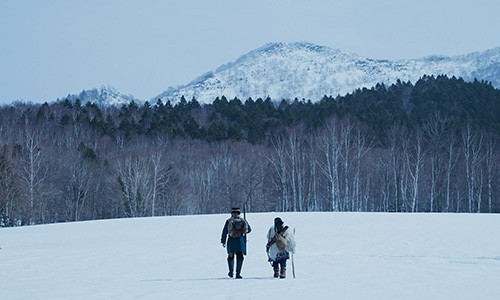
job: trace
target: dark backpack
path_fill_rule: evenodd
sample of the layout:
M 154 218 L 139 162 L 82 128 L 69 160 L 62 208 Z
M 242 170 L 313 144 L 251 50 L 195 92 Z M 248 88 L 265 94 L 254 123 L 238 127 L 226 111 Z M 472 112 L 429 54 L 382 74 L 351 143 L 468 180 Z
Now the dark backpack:
M 228 232 L 229 236 L 233 238 L 237 238 L 243 236 L 246 232 L 246 224 L 245 220 L 239 217 L 234 217 L 229 219 L 228 226 Z

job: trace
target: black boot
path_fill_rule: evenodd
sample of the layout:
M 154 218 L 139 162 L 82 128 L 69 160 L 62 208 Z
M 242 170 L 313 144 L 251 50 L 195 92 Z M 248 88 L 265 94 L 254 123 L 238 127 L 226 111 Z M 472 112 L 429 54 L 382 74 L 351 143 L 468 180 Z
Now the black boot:
M 274 271 L 274 278 L 278 278 L 280 276 L 280 272 L 279 269 L 273 269 Z
M 236 268 L 236 279 L 242 279 L 241 272 L 243 261 L 243 256 L 239 256 L 237 257 Z
M 280 271 L 279 278 L 283 279 L 286 278 L 286 268 L 284 267 L 282 267 Z
M 234 257 L 232 258 L 228 257 L 227 259 L 229 272 L 228 271 L 228 276 L 232 278 L 234 275 L 233 276 L 234 268 Z

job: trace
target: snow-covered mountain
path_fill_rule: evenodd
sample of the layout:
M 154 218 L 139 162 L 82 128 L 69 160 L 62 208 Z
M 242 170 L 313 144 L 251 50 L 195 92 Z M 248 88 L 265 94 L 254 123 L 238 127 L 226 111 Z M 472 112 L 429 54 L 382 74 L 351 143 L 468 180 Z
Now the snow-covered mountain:
M 392 84 L 398 80 L 415 82 L 424 75 L 442 75 L 461 77 L 468 81 L 476 79 L 490 81 L 495 87 L 500 88 L 500 47 L 486 51 L 454 56 L 430 56 L 418 59 L 396 60 L 383 60 L 366 58 L 355 54 L 345 53 L 340 50 L 308 43 L 269 43 L 240 57 L 235 61 L 222 66 L 197 78 L 188 84 L 169 88 L 164 92 L 152 99 L 155 103 L 157 99 L 176 101 L 183 95 L 188 101 L 194 96 L 199 102 L 210 103 L 216 98 L 225 95 L 229 100 L 237 96 L 240 100 L 270 97 L 274 100 L 299 98 L 318 101 L 325 95 L 343 95 L 363 86 L 369 88 L 379 83 Z
M 495 88 L 500 88 L 500 47 L 485 51 L 453 56 L 441 56 L 435 55 L 417 59 L 397 60 L 386 60 L 365 58 L 356 54 L 347 53 L 340 50 L 314 44 L 303 42 L 299 43 L 269 43 L 240 57 L 235 61 L 224 65 L 195 79 L 186 85 L 168 87 L 164 92 L 151 99 L 152 104 L 159 100 L 176 102 L 183 96 L 188 100 L 194 97 L 201 103 L 212 103 L 215 98 L 225 96 L 229 99 L 236 97 L 242 100 L 270 97 L 274 100 L 289 99 L 309 99 L 317 102 L 325 95 L 329 96 L 344 95 L 362 87 L 370 88 L 379 83 L 392 84 L 398 80 L 415 82 L 424 75 L 442 75 L 461 77 L 468 81 L 476 79 L 490 81 Z M 124 95 L 111 86 L 103 86 L 61 98 L 74 101 L 79 98 L 82 103 L 93 102 L 103 105 L 119 105 L 126 104 L 133 100 L 137 102 L 143 102 L 130 95 Z
M 84 90 L 78 94 L 70 94 L 63 98 L 74 102 L 78 99 L 83 103 L 91 102 L 95 103 L 99 105 L 113 105 L 117 106 L 130 103 L 133 100 L 137 102 L 143 102 L 130 95 L 126 95 L 119 92 L 113 87 L 108 85 L 104 85 L 99 88 L 96 88 L 88 90 Z

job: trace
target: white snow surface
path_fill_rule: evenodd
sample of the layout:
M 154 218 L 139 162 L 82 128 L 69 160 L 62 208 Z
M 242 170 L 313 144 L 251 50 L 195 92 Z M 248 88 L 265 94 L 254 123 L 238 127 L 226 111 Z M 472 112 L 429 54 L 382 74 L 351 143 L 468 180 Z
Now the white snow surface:
M 178 216 L 94 221 L 0 229 L 0 299 L 264 299 L 386 299 L 500 299 L 500 214 L 405 214 L 359 213 L 250 213 L 246 217 L 254 230 L 248 235 L 248 254 L 245 258 L 241 281 L 227 277 L 226 251 L 219 242 L 223 224 L 229 215 Z M 292 277 L 292 265 L 290 260 L 286 279 L 274 279 L 265 255 L 266 233 L 275 216 L 281 216 L 288 225 L 296 230 L 297 250 L 294 259 L 296 278 Z

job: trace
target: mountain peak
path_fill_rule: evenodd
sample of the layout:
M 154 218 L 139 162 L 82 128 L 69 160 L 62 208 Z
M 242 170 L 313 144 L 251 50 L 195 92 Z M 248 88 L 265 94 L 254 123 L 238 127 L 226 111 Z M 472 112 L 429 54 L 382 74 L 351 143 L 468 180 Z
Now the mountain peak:
M 324 95 L 331 96 L 342 95 L 364 87 L 370 88 L 379 83 L 392 84 L 398 80 L 415 82 L 424 75 L 445 75 L 460 77 L 470 81 L 477 79 L 490 81 L 496 88 L 500 87 L 500 47 L 482 52 L 453 56 L 434 55 L 419 59 L 399 60 L 381 60 L 365 58 L 355 54 L 347 53 L 337 49 L 305 42 L 273 42 L 251 51 L 237 59 L 197 78 L 186 85 L 171 87 L 153 99 L 169 100 L 175 102 L 183 96 L 187 99 L 196 98 L 199 102 L 210 103 L 216 98 L 223 96 L 229 99 L 238 98 L 242 100 L 270 97 L 274 100 L 289 99 L 308 99 L 318 102 Z
M 307 42 L 270 42 L 259 48 L 254 51 L 261 52 L 265 52 L 274 53 L 286 51 L 295 51 L 302 50 L 306 51 L 323 52 L 328 51 L 333 49 L 331 48 Z M 339 51 L 341 50 L 336 50 Z
M 237 98 L 241 100 L 263 98 L 269 97 L 277 101 L 281 100 L 306 99 L 314 102 L 321 100 L 325 96 L 345 95 L 359 88 L 370 88 L 379 83 L 390 85 L 398 80 L 415 82 L 424 75 L 444 75 L 460 77 L 467 81 L 476 79 L 490 81 L 495 88 L 500 88 L 500 47 L 484 51 L 453 56 L 433 55 L 417 59 L 395 60 L 365 58 L 355 54 L 328 47 L 307 42 L 270 42 L 243 55 L 234 61 L 223 65 L 198 77 L 184 85 L 169 87 L 162 93 L 152 99 L 153 104 L 158 100 L 176 102 L 183 96 L 187 99 L 194 98 L 203 103 L 211 103 L 218 97 L 224 96 L 229 99 Z M 79 94 L 67 95 L 69 101 L 79 99 L 82 103 L 93 102 L 103 105 L 120 105 L 139 100 L 132 96 L 122 94 L 109 84 L 101 87 L 83 91 Z
M 140 101 L 131 95 L 126 95 L 121 93 L 114 87 L 110 85 L 102 85 L 101 87 L 92 89 L 84 90 L 78 94 L 70 94 L 63 98 L 72 101 L 80 100 L 83 103 L 91 102 L 96 103 L 100 105 L 120 105 L 127 104 L 134 100 L 135 101 Z
M 343 52 L 340 50 L 331 48 L 311 43 L 305 42 L 271 42 L 273 43 L 268 43 L 261 47 L 251 51 L 248 53 L 240 57 L 236 62 L 241 61 L 245 59 L 263 56 L 270 56 L 274 55 L 281 56 L 313 55 L 317 55 L 334 56 Z

